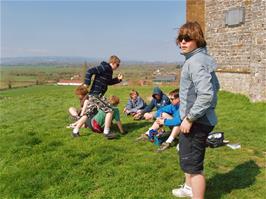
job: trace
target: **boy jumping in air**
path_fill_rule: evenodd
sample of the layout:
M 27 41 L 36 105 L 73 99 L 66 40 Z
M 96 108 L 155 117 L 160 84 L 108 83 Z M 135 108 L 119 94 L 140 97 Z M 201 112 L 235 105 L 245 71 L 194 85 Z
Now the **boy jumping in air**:
M 89 97 L 88 102 L 86 109 L 85 114 L 90 118 L 96 113 L 98 109 L 101 109 L 104 113 L 112 112 L 112 109 L 110 104 L 104 96 L 108 88 L 108 85 L 113 85 L 121 82 L 123 78 L 123 74 L 117 74 L 119 75 L 115 78 L 112 77 L 113 73 L 113 71 L 117 69 L 118 68 L 120 64 L 120 60 L 117 56 L 113 55 L 114 56 L 111 56 L 108 63 L 103 61 L 99 66 L 96 66 L 88 69 L 85 78 L 83 86 L 89 87 L 89 85 L 91 85 L 89 93 Z M 112 139 L 116 137 L 116 135 L 107 131 L 104 131 L 104 135 L 109 139 Z M 78 131 L 77 129 L 73 129 L 72 135 L 74 137 L 78 136 Z M 94 79 L 92 83 L 91 82 L 93 75 Z

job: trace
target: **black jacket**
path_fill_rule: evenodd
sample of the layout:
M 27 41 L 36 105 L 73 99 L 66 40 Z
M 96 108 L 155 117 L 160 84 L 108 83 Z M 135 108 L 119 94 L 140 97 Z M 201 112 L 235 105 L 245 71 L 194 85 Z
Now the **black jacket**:
M 109 63 L 104 62 L 100 62 L 102 63 L 98 66 L 93 67 L 88 69 L 86 74 L 84 83 L 87 85 L 90 85 L 92 76 L 95 75 L 94 80 L 91 87 L 89 94 L 92 95 L 94 95 L 103 96 L 107 90 L 109 84 L 110 85 L 116 84 L 120 82 L 122 82 L 117 78 L 112 78 L 113 72 L 112 68 Z

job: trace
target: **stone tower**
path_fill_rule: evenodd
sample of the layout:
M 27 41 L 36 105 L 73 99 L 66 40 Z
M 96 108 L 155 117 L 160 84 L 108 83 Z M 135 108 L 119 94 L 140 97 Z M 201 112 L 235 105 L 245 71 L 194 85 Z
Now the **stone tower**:
M 202 26 L 205 31 L 205 35 L 209 52 L 216 60 L 218 64 L 217 74 L 221 84 L 221 89 L 237 93 L 241 93 L 249 96 L 252 101 L 266 101 L 266 15 L 266 0 L 219 0 L 215 1 L 209 0 L 187 0 L 187 20 L 192 21 L 198 21 Z

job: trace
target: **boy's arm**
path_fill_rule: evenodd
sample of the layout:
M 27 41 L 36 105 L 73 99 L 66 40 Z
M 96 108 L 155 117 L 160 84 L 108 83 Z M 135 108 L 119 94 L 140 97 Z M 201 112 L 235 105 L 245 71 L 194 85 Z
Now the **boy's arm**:
M 116 123 L 118 128 L 119 128 L 120 133 L 124 133 L 124 129 L 123 129 L 121 121 L 117 121 Z
M 175 112 L 172 119 L 165 119 L 164 121 L 164 125 L 167 126 L 179 126 L 181 123 L 182 122 L 180 118 L 179 111 Z
M 86 99 L 84 102 L 80 115 L 81 116 L 83 116 L 85 113 L 89 100 Z
M 151 112 L 154 107 L 155 107 L 154 102 L 154 98 L 150 103 L 150 104 L 145 107 L 142 111 L 142 113 Z
M 130 99 L 129 99 L 126 105 L 125 109 L 126 109 L 130 110 L 132 107 L 132 103 Z
M 123 80 L 118 79 L 118 77 L 114 78 L 109 82 L 109 85 L 113 85 L 121 82 Z

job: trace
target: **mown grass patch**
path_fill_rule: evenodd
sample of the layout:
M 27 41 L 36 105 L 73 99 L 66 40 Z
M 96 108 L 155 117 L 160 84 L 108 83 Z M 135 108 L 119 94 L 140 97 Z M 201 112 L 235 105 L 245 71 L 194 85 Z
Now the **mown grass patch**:
M 107 140 L 99 134 L 93 133 L 87 129 L 82 129 L 80 138 L 74 139 L 70 136 L 71 130 L 64 128 L 70 122 L 67 115 L 67 109 L 71 106 L 78 106 L 78 101 L 74 95 L 74 87 L 46 86 L 36 86 L 28 88 L 14 89 L 0 92 L 0 108 L 1 112 L 0 123 L 0 151 L 1 155 L 0 164 L 0 192 L 1 198 L 112 198 L 172 198 L 171 189 L 183 183 L 183 174 L 179 167 L 179 162 L 175 147 L 161 154 L 155 153 L 156 146 L 150 143 L 136 143 L 135 139 L 149 127 L 150 123 L 145 121 L 135 121 L 121 114 L 122 122 L 129 133 L 116 140 Z M 233 150 L 227 147 L 222 147 L 215 149 L 207 149 L 205 164 L 205 171 L 207 179 L 207 187 L 206 198 L 263 198 L 266 193 L 265 188 L 265 145 L 266 103 L 250 103 L 246 97 L 225 92 L 220 92 L 217 110 L 219 122 L 214 131 L 225 131 L 225 137 L 232 142 L 241 144 L 241 149 Z M 111 94 L 117 95 L 121 98 L 120 111 L 126 103 L 131 87 L 123 87 L 115 86 L 109 88 L 107 96 Z M 146 100 L 149 96 L 153 87 L 135 87 Z M 162 89 L 167 93 L 174 88 L 164 86 Z

